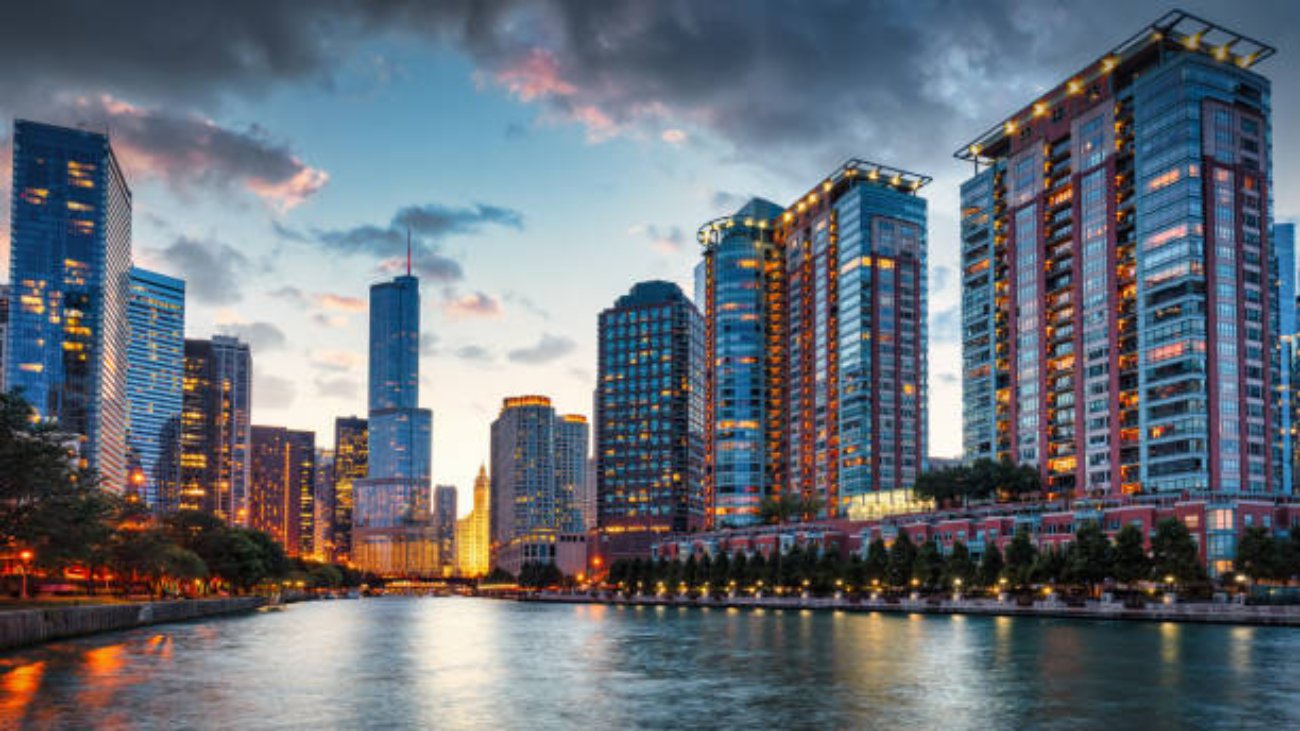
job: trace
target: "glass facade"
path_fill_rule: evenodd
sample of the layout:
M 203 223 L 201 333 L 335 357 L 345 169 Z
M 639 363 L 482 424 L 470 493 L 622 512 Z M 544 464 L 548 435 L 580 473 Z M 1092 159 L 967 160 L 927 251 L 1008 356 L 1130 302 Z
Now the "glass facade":
M 702 528 L 706 521 L 703 479 L 704 388 L 704 332 L 701 314 L 676 285 L 663 281 L 641 282 L 599 316 L 599 363 L 596 420 L 597 521 L 600 528 L 612 531 L 684 531 Z
M 370 287 L 370 336 L 368 445 L 366 478 L 353 480 L 353 561 L 361 568 L 387 575 L 417 576 L 437 574 L 437 548 L 432 524 L 431 463 L 432 413 L 419 407 L 419 280 L 408 275 Z
M 332 531 L 333 555 L 335 561 L 347 563 L 352 559 L 352 529 L 354 502 L 354 487 L 356 480 L 365 478 L 368 472 L 368 423 L 366 419 L 355 417 L 340 417 L 335 420 L 334 442 L 333 493 L 333 527 Z
M 266 532 L 282 544 L 288 556 L 311 556 L 314 551 L 314 510 L 316 459 L 314 433 L 289 430 L 279 426 L 251 426 L 251 455 L 249 501 L 249 524 L 252 528 Z
M 128 417 L 127 384 L 129 275 L 131 267 L 131 193 L 106 135 L 19 120 L 14 123 L 10 269 L 15 305 L 10 314 L 5 382 L 10 390 L 19 389 L 42 419 L 57 423 L 61 430 L 83 436 L 82 453 L 87 466 L 97 472 L 104 485 L 119 492 L 127 489 L 126 436 Z
M 438 544 L 438 560 L 440 573 L 449 577 L 455 569 L 456 559 L 457 489 L 450 485 L 440 485 L 435 488 L 434 497 L 434 526 Z
M 525 562 L 553 562 L 558 533 L 581 530 L 581 506 L 575 501 L 579 491 L 572 488 L 577 481 L 585 480 L 589 433 L 585 418 L 577 415 L 557 415 L 548 397 L 533 395 L 506 398 L 491 431 L 490 544 L 492 565 L 516 574 Z
M 967 458 L 989 457 L 1039 466 L 1050 494 L 1081 496 L 1178 492 L 1265 493 L 1281 490 L 1286 478 L 1274 472 L 1285 451 L 1274 438 L 1281 359 L 1277 352 L 1276 262 L 1270 237 L 1269 82 L 1249 67 L 1273 51 L 1244 38 L 1202 46 L 1207 31 L 1231 40 L 1231 32 L 1175 12 L 1102 58 L 957 154 L 978 169 L 962 188 L 964 441 Z
M 184 355 L 185 281 L 135 267 L 131 271 L 128 316 L 130 327 L 127 375 L 127 393 L 130 406 L 127 433 L 128 488 L 154 510 L 162 508 L 162 496 L 176 494 L 180 477 L 180 427 L 183 397 Z
M 926 462 L 928 427 L 926 419 L 927 280 L 926 203 L 917 193 L 928 177 L 852 159 L 785 210 L 756 198 L 732 216 L 705 224 L 699 235 L 704 248 L 706 360 L 714 368 L 706 387 L 706 493 L 711 497 L 713 525 L 736 526 L 758 523 L 763 500 L 783 492 L 800 499 L 802 517 L 862 517 L 916 508 L 909 491 Z
M 1275 385 L 1275 419 L 1276 437 L 1274 467 L 1279 492 L 1294 493 L 1296 438 L 1296 410 L 1300 405 L 1293 392 L 1295 381 L 1293 371 L 1297 348 L 1296 272 L 1295 227 L 1294 223 L 1276 223 L 1273 228 L 1273 273 L 1276 329 L 1277 335 L 1275 360 L 1279 379 Z
M 178 509 L 206 511 L 235 524 L 246 525 L 248 518 L 248 486 L 250 477 L 252 370 L 250 346 L 233 337 L 215 336 L 210 340 L 186 340 L 182 402 L 180 483 L 177 494 L 162 496 L 159 507 L 164 511 Z

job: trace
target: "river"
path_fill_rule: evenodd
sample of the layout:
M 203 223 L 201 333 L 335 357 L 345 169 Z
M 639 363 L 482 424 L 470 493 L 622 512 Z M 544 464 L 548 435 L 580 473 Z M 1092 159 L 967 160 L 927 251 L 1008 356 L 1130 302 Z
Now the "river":
M 98 636 L 0 655 L 0 728 L 593 728 L 1061 728 L 1300 728 L 1300 629 L 1010 618 L 826 613 L 787 611 L 544 605 L 461 598 L 388 598 L 308 603 L 253 614 Z

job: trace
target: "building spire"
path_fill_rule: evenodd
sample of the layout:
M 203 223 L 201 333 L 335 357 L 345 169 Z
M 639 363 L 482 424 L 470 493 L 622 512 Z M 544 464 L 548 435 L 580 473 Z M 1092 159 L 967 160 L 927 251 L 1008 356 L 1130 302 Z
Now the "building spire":
M 407 229 L 407 276 L 410 277 L 412 269 L 412 257 L 411 236 L 409 226 Z

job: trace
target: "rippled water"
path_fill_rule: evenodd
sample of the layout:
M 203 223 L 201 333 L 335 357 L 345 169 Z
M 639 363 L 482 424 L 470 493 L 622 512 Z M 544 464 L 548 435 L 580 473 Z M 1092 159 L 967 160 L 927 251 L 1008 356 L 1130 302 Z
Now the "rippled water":
M 637 728 L 700 727 L 801 728 L 1183 728 L 1300 727 L 1300 630 L 1053 620 L 541 605 L 470 599 L 393 599 L 304 603 L 278 611 L 94 637 L 0 657 L 0 727 L 327 728 Z

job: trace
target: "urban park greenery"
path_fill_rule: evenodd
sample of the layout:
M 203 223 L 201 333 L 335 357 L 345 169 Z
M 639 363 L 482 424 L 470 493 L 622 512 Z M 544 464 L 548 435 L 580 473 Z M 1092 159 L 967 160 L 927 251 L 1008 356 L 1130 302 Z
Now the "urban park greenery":
M 75 587 L 92 594 L 102 590 L 126 594 L 143 590 L 156 596 L 221 592 L 243 593 L 286 583 L 296 587 L 333 587 L 358 585 L 362 577 L 351 569 L 287 557 L 281 545 L 265 532 L 230 526 L 212 515 L 191 511 L 153 517 L 140 501 L 100 487 L 93 474 L 79 466 L 71 456 L 68 436 L 32 419 L 32 409 L 19 395 L 0 393 L 0 553 L 16 558 L 22 572 L 65 587 Z

